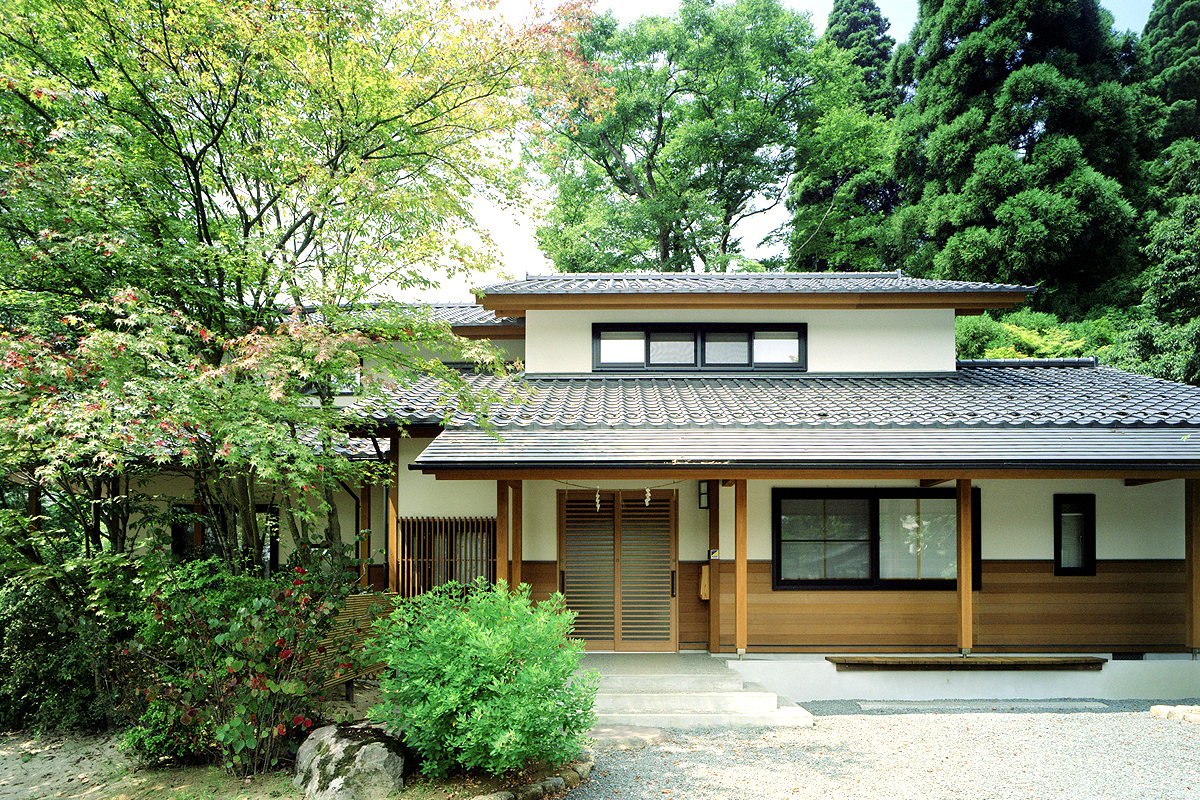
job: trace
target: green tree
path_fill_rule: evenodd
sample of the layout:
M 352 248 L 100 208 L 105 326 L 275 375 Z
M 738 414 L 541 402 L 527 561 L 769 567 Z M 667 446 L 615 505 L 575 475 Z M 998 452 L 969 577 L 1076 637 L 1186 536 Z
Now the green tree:
M 900 265 L 913 274 L 934 277 L 1042 284 L 1036 303 L 1070 316 L 1097 304 L 1127 301 L 1140 264 L 1137 237 L 1138 207 L 1146 191 L 1143 163 L 1154 151 L 1159 104 L 1131 85 L 1132 36 L 1113 35 L 1110 15 L 1091 0 L 1004 0 L 986 6 L 961 0 L 924 1 L 910 41 L 898 49 L 892 64 L 893 79 L 912 98 L 897 111 L 896 178 L 903 187 L 904 203 L 888 223 Z
M 1155 0 L 1141 38 L 1140 49 L 1144 55 L 1148 89 L 1167 105 L 1167 120 L 1162 141 L 1165 146 L 1182 139 L 1200 140 L 1200 34 L 1200 0 Z
M 836 0 L 823 39 L 848 52 L 855 67 L 861 71 L 861 79 L 854 82 L 859 104 L 831 111 L 811 135 L 797 143 L 796 172 L 791 181 L 787 203 L 790 214 L 788 269 L 812 271 L 870 271 L 884 268 L 882 229 L 885 219 L 895 205 L 898 187 L 891 178 L 890 118 L 898 102 L 898 94 L 888 80 L 887 67 L 896 41 L 886 34 L 889 24 L 872 0 Z
M 595 68 L 612 98 L 611 107 L 596 118 L 583 101 L 558 125 L 542 164 L 554 196 L 538 235 L 542 248 L 563 271 L 595 271 L 614 269 L 725 270 L 739 258 L 738 223 L 781 202 L 798 141 L 812 133 L 826 112 L 847 102 L 852 75 L 846 56 L 829 43 L 817 41 L 807 17 L 784 8 L 779 0 L 739 0 L 731 4 L 686 0 L 675 17 L 645 17 L 622 29 L 610 15 L 579 39 L 580 52 Z
M 888 79 L 888 67 L 896 41 L 887 32 L 891 25 L 873 0 L 835 0 L 823 37 L 838 47 L 850 52 L 853 64 L 861 69 L 863 74 L 864 108 L 870 113 L 891 116 L 899 102 L 898 92 Z
M 136 286 L 218 334 L 237 336 L 279 323 L 290 305 L 359 302 L 383 286 L 405 288 L 428 284 L 430 266 L 442 271 L 490 264 L 486 248 L 468 247 L 458 233 L 475 229 L 471 196 L 510 197 L 516 185 L 497 134 L 526 120 L 525 96 L 568 70 L 564 35 L 583 19 L 513 30 L 475 14 L 460 0 L 389 4 L 369 0 L 234 4 L 210 0 L 131 0 L 115 4 L 68 0 L 13 0 L 0 19 L 0 273 L 4 304 L 22 317 L 46 308 L 43 320 L 53 320 L 85 301 L 104 301 L 116 287 Z M 207 356 L 214 364 L 221 354 L 209 346 Z

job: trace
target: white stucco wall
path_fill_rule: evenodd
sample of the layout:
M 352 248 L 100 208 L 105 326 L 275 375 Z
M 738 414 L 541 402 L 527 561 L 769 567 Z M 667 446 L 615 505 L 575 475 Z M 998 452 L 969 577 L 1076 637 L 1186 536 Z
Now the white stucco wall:
M 1053 495 L 1067 493 L 1095 494 L 1096 498 L 1097 559 L 1180 559 L 1184 558 L 1183 481 L 1175 480 L 1127 488 L 1120 479 L 1090 480 L 1003 480 L 976 480 L 981 496 L 982 558 L 989 560 L 1053 560 Z M 771 490 L 775 487 L 916 487 L 917 480 L 902 481 L 827 481 L 821 482 L 749 481 L 747 488 L 747 546 L 749 560 L 771 559 Z M 721 488 L 721 555 L 724 560 L 734 559 L 734 489 Z
M 586 311 L 529 311 L 526 320 L 526 369 L 528 373 L 579 373 L 592 371 L 592 323 L 808 323 L 808 372 L 906 372 L 951 371 L 955 369 L 954 312 L 948 309 L 886 310 L 727 310 L 713 311 L 658 309 L 642 310 L 623 309 Z
M 1184 558 L 1183 480 L 1174 480 L 1127 488 L 1120 479 L 1106 480 L 978 480 L 982 499 L 982 558 L 987 559 L 1053 559 L 1053 495 L 1067 493 L 1095 494 L 1096 498 L 1096 555 L 1098 559 L 1180 559 Z
M 982 558 L 989 560 L 1053 560 L 1053 495 L 1057 493 L 1088 493 L 1096 495 L 1097 558 L 1102 559 L 1180 559 L 1184 557 L 1183 481 L 1170 481 L 1128 488 L 1118 479 L 1103 480 L 977 480 L 981 495 Z M 706 560 L 708 545 L 708 512 L 698 508 L 698 485 L 694 479 L 667 487 L 667 481 L 615 481 L 585 482 L 572 480 L 568 486 L 556 481 L 524 481 L 523 550 L 525 560 L 552 561 L 557 558 L 557 490 L 565 488 L 643 490 L 646 486 L 678 489 L 679 560 L 687 561 Z M 495 481 L 440 480 L 401 468 L 400 516 L 493 516 L 495 512 Z M 916 480 L 874 481 L 754 481 L 747 485 L 747 543 L 749 560 L 771 560 L 771 490 L 776 487 L 816 488 L 887 487 L 916 487 Z M 720 491 L 720 556 L 725 561 L 734 559 L 734 488 L 722 487 Z M 378 520 L 373 546 L 382 547 L 382 492 L 377 490 L 373 500 Z M 401 440 L 402 458 L 410 461 L 429 440 Z

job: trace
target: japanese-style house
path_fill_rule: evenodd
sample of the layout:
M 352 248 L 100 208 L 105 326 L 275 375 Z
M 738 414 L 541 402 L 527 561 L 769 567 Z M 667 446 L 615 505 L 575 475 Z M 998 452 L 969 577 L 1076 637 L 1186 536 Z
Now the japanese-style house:
M 1200 388 L 1118 371 L 1090 359 L 955 361 L 955 316 L 1019 305 L 1034 291 L 1030 287 L 914 279 L 899 273 L 769 274 L 564 274 L 513 281 L 482 289 L 475 304 L 434 308 L 464 334 L 490 339 L 524 363 L 525 392 L 491 408 L 492 432 L 446 411 L 428 382 L 396 390 L 373 411 L 380 441 L 390 440 L 393 483 L 360 505 L 363 522 L 387 557 L 370 575 L 374 584 L 407 594 L 442 580 L 480 575 L 531 584 L 535 598 L 559 590 L 578 614 L 576 631 L 592 650 L 881 655 L 1105 653 L 1120 659 L 1194 653 L 1200 648 L 1200 553 Z M 497 388 L 496 378 L 479 376 L 480 387 Z

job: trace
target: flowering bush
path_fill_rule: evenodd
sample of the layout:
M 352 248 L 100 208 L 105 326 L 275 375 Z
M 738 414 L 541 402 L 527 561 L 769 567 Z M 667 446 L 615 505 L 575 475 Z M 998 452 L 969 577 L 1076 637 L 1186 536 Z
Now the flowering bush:
M 231 607 L 217 608 L 192 592 L 155 590 L 150 597 L 154 622 L 163 629 L 158 637 L 143 637 L 141 654 L 149 665 L 144 697 L 153 707 L 170 706 L 166 724 L 209 728 L 215 749 L 229 769 L 241 775 L 257 774 L 277 766 L 281 759 L 294 751 L 297 740 L 311 727 L 323 704 L 322 685 L 335 669 L 348 665 L 352 657 L 347 642 L 338 653 L 328 653 L 322 641 L 353 580 L 344 580 L 339 570 L 312 574 L 303 566 L 296 566 L 287 581 L 270 583 L 270 593 Z

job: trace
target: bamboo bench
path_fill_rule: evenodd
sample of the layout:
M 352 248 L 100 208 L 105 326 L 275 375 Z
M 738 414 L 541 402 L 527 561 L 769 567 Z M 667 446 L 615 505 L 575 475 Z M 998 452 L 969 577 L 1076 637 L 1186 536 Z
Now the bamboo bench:
M 394 608 L 395 594 L 366 593 L 348 596 L 344 607 L 337 613 L 327 634 L 319 643 L 326 651 L 316 657 L 315 666 L 326 666 L 343 658 L 342 646 L 349 643 L 352 654 L 360 653 L 371 634 L 372 624 L 376 618 L 389 614 Z M 345 684 L 347 700 L 353 701 L 354 681 L 368 676 L 380 670 L 384 664 L 379 663 L 367 665 L 359 664 L 349 668 L 337 667 L 332 674 L 321 686 L 326 689 Z

